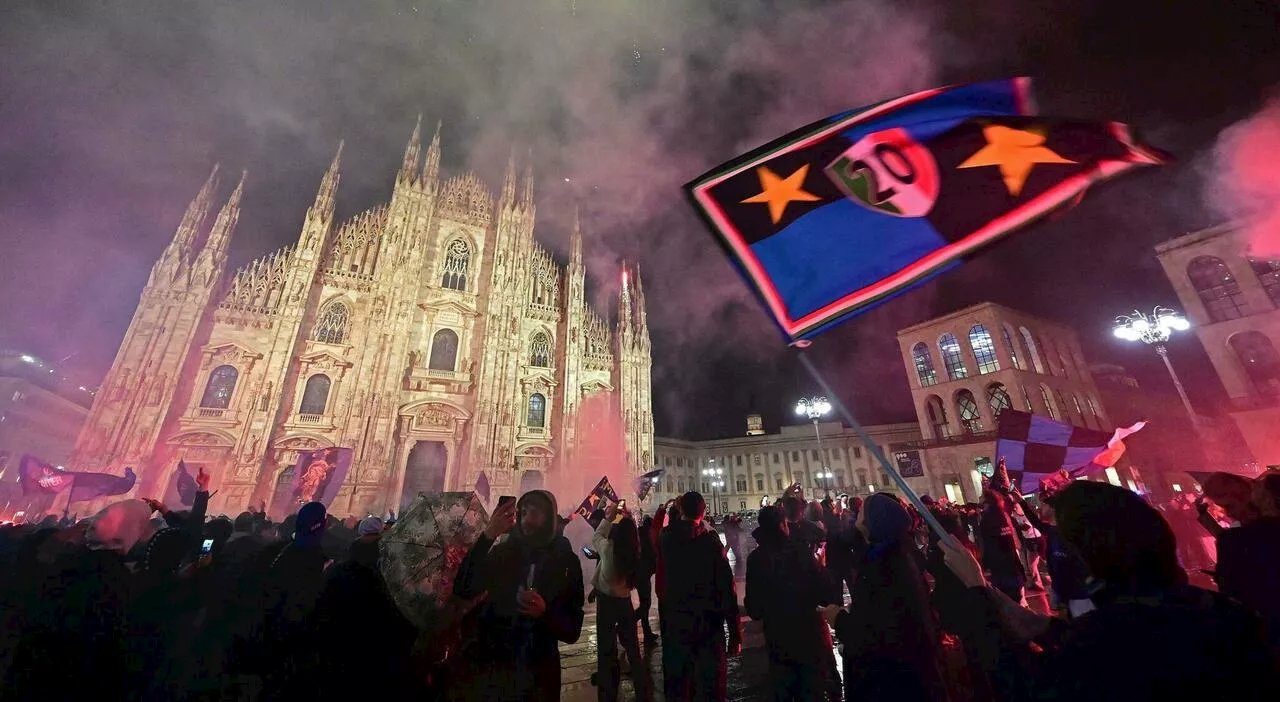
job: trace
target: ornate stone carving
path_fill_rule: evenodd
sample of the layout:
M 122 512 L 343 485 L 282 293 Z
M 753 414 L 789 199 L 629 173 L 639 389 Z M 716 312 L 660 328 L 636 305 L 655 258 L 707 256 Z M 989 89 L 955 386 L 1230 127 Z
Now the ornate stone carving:
M 312 449 L 321 447 L 320 442 L 310 437 L 292 437 L 280 441 L 277 445 L 278 448 L 291 449 Z
M 452 426 L 454 418 L 452 414 L 439 405 L 428 405 L 417 413 L 416 418 L 417 426 L 428 427 L 448 428 Z
M 177 443 L 189 446 L 226 446 L 228 442 L 222 437 L 215 434 L 203 432 L 196 432 L 184 434 L 176 438 Z

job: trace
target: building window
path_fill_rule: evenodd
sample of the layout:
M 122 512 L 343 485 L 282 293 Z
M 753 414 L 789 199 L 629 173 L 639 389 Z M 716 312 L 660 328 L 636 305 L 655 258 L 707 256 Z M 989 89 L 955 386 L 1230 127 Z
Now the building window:
M 799 453 L 796 451 L 792 451 L 791 454 L 791 460 L 794 462 L 798 462 L 800 459 Z
M 1228 343 L 1235 353 L 1253 387 L 1256 394 L 1266 397 L 1280 397 L 1280 357 L 1269 337 L 1258 331 L 1247 331 L 1231 336 Z
M 1003 340 L 1008 348 L 1012 364 L 1016 369 L 1025 370 L 1025 369 L 1019 358 L 1012 328 L 1007 322 L 1002 327 Z
M 868 483 L 867 472 L 864 470 L 860 470 L 857 472 L 858 478 L 858 484 L 862 487 L 866 487 Z
M 926 399 L 925 408 L 925 414 L 934 439 L 938 440 L 950 437 L 950 431 L 946 411 L 941 398 L 936 395 L 931 395 Z
M 814 449 L 811 452 L 812 456 L 812 460 L 817 461 L 819 460 L 819 455 L 818 450 Z
M 683 467 L 684 465 L 684 458 L 682 457 L 677 457 L 676 462 L 677 466 L 679 467 Z
M 442 273 L 442 287 L 455 290 L 463 291 L 467 290 L 467 281 L 471 252 L 470 247 L 465 240 L 458 238 L 448 244 L 445 251 L 445 260 Z
M 238 371 L 235 367 L 228 365 L 223 365 L 214 369 L 211 373 L 200 402 L 200 408 L 228 409 L 238 377 Z
M 1082 423 L 1086 423 L 1086 419 L 1077 395 L 1072 392 L 1071 397 L 1076 414 L 1080 419 Z
M 862 455 L 861 447 L 854 446 L 853 449 L 855 459 L 861 459 Z
M 1057 406 L 1060 411 L 1063 421 L 1070 423 L 1071 419 L 1069 412 L 1069 408 L 1060 390 L 1055 389 L 1054 393 L 1056 400 Z
M 348 306 L 340 301 L 335 301 L 326 306 L 322 311 L 313 330 L 312 339 L 323 343 L 336 344 L 344 343 L 347 333 L 349 314 Z
M 1042 399 L 1049 417 L 1055 420 L 1059 419 L 1060 415 L 1047 385 L 1041 384 L 1040 387 Z
M 779 475 L 775 475 L 775 489 L 780 491 L 784 489 L 783 482 L 783 478 Z
M 936 384 L 937 378 L 931 355 L 929 348 L 925 343 L 921 342 L 916 344 L 912 349 L 912 355 L 919 383 L 922 388 Z
M 1246 313 L 1247 305 L 1238 283 L 1223 260 L 1212 256 L 1201 256 L 1192 260 L 1187 267 L 1187 274 L 1202 301 L 1211 320 L 1217 322 L 1240 318 Z
M 679 479 L 678 482 L 678 492 L 683 494 L 685 491 L 685 483 L 683 479 Z
M 316 374 L 307 379 L 299 409 L 299 415 L 324 415 L 331 384 L 330 378 L 323 374 Z
M 967 370 L 963 362 L 960 346 L 954 335 L 948 333 L 941 336 L 938 343 L 945 370 L 950 380 L 962 379 L 967 377 Z
M 542 332 L 538 332 L 532 339 L 530 347 L 530 366 L 537 367 L 545 368 L 550 367 L 550 343 L 547 335 Z
M 1090 412 L 1094 417 L 1100 428 L 1103 421 L 1097 403 L 1091 395 L 1086 395 L 1086 402 Z
M 756 476 L 755 482 L 756 484 L 756 490 L 762 492 L 764 489 L 764 480 L 762 476 Z
M 535 393 L 530 396 L 528 403 L 527 422 L 527 426 L 537 428 L 541 428 L 545 427 L 545 397 L 539 393 Z
M 993 340 L 985 325 L 977 324 L 969 330 L 969 341 L 977 362 L 979 375 L 999 371 L 999 364 Z
M 742 457 L 742 455 L 735 456 L 735 464 L 739 467 L 743 465 Z
M 664 466 L 669 467 L 672 465 L 671 457 L 670 456 L 666 456 L 663 460 L 664 460 Z
M 1044 366 L 1036 342 L 1030 331 L 1025 327 L 1020 327 L 1019 329 L 1028 353 L 1031 359 L 1032 366 L 1037 374 L 1045 374 Z
M 1280 260 L 1270 260 L 1254 258 L 1250 258 L 1249 262 L 1261 285 L 1274 305 L 1280 308 Z
M 965 389 L 959 391 L 956 395 L 956 405 L 961 422 L 966 432 L 972 434 L 981 432 L 982 428 L 980 412 L 973 394 L 969 390 Z
M 993 416 L 998 419 L 1003 410 L 1012 408 L 1012 402 L 1004 386 L 999 383 L 993 383 L 987 387 L 986 392 L 987 400 Z
M 702 493 L 706 493 L 710 492 L 709 487 L 709 482 L 707 481 L 703 481 L 702 484 Z
M 746 492 L 747 490 L 747 485 L 746 478 L 742 476 L 738 476 L 736 480 L 736 488 L 739 493 Z
M 831 449 L 832 456 L 837 459 L 839 459 L 842 457 L 841 453 L 841 449 L 839 447 Z
M 779 464 L 780 460 L 779 455 L 776 451 L 772 455 L 772 463 L 776 465 L 777 464 Z
M 441 329 L 434 334 L 432 340 L 432 346 L 428 363 L 429 369 L 438 370 L 454 371 L 456 367 L 456 361 L 459 342 L 458 335 L 451 329 Z
M 846 485 L 846 480 L 845 476 L 843 472 L 836 473 L 837 484 L 839 488 L 843 489 Z
M 1034 407 L 1029 393 L 1025 385 L 1020 385 L 1021 391 L 1024 402 L 1025 410 L 1028 412 L 1034 413 Z

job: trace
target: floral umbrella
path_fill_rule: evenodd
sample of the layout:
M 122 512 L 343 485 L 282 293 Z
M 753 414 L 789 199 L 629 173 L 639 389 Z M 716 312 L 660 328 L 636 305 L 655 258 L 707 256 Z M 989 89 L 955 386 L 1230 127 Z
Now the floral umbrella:
M 394 601 L 409 620 L 420 627 L 430 627 L 435 623 L 452 593 L 453 583 L 463 558 L 485 529 L 489 518 L 479 498 L 472 492 L 421 493 L 418 498 L 380 539 L 381 569 Z

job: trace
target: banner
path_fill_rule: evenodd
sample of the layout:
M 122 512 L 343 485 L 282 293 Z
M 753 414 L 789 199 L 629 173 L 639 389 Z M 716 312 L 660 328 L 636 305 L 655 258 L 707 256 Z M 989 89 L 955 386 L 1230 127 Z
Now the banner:
M 898 472 L 903 478 L 916 477 L 924 477 L 924 471 L 919 451 L 907 451 L 895 453 L 895 460 Z
M 126 494 L 134 487 L 137 477 L 131 467 L 126 467 L 124 476 L 103 473 L 81 472 L 69 473 L 74 477 L 68 503 L 90 500 L 109 496 Z
M 637 480 L 637 500 L 641 502 L 645 500 L 652 489 L 659 481 L 665 472 L 665 469 L 656 469 L 646 473 Z
M 489 502 L 491 494 L 491 487 L 488 479 L 484 471 L 481 471 L 477 478 L 475 486 L 475 493 L 481 497 L 486 503 Z
M 198 490 L 196 481 L 185 465 L 185 462 L 180 460 L 177 469 L 174 473 L 165 496 L 165 504 L 180 505 L 184 507 L 191 507 L 194 503 L 195 495 Z
M 352 462 L 354 452 L 353 448 L 329 447 L 310 451 L 300 452 L 294 470 L 294 481 L 291 494 L 296 506 L 315 501 L 329 507 L 346 478 Z
M 70 487 L 74 481 L 74 474 L 44 462 L 38 458 L 29 454 L 24 454 L 20 460 L 20 472 L 19 479 L 25 497 L 34 494 L 54 494 Z
M 1012 481 L 1024 494 L 1038 489 L 1040 480 L 1065 469 L 1073 475 L 1092 466 L 1113 467 L 1125 451 L 1124 438 L 1142 429 L 1146 422 L 1139 422 L 1129 427 L 1121 427 L 1112 432 L 1094 430 L 1011 409 L 1005 409 L 1000 414 L 997 430 L 996 454 L 999 458 L 999 465 L 1006 468 L 1007 478 L 1002 478 L 999 467 L 992 482 L 993 489 L 1006 489 L 1005 484 Z
M 596 485 L 573 513 L 586 519 L 597 509 L 601 501 L 606 498 L 615 504 L 620 500 L 606 476 L 601 479 Z

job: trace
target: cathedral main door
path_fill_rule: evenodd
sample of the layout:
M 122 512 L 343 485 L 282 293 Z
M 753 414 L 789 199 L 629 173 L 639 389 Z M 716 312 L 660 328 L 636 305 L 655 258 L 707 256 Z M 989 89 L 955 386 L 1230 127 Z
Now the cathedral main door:
M 542 471 L 528 470 L 523 473 L 520 480 L 520 485 L 518 495 L 522 495 L 532 490 L 539 490 L 544 488 L 544 477 Z
M 444 443 L 439 441 L 417 441 L 408 456 L 400 504 L 397 511 L 402 511 L 412 504 L 420 492 L 444 492 L 447 461 L 447 450 Z

